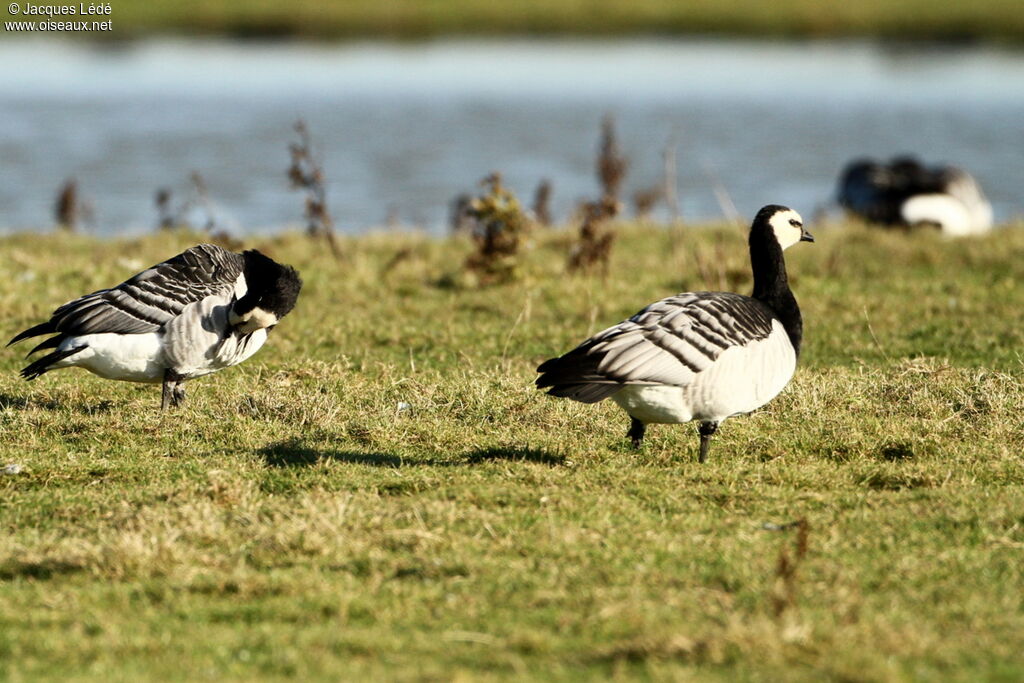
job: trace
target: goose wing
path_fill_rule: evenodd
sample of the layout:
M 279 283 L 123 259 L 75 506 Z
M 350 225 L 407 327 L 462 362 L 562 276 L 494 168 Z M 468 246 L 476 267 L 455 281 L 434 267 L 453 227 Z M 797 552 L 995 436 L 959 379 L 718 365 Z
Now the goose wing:
M 244 267 L 244 257 L 214 245 L 202 244 L 191 248 L 172 258 L 144 270 L 118 286 L 91 293 L 63 305 L 55 310 L 50 320 L 20 333 L 9 344 L 34 336 L 55 333 L 70 336 L 99 333 L 135 334 L 157 331 L 174 318 L 188 305 L 212 295 L 231 292 Z
M 696 375 L 711 366 L 726 349 L 766 338 L 772 333 L 774 315 L 764 304 L 750 297 L 724 292 L 695 292 L 669 297 L 648 306 L 627 320 L 598 333 L 567 354 L 547 361 L 536 369 L 542 374 L 536 381 L 537 388 L 549 388 L 549 394 L 591 403 L 608 397 L 627 384 L 657 384 L 685 386 L 691 383 Z

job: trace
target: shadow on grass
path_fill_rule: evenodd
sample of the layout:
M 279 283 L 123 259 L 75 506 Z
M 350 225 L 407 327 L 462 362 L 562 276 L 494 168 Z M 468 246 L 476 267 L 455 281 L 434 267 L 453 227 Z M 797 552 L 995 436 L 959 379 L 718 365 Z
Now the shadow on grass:
M 410 461 L 393 454 L 350 451 L 323 450 L 309 446 L 299 440 L 292 440 L 272 444 L 260 449 L 259 453 L 269 467 L 280 468 L 310 467 L 327 460 L 350 463 L 393 468 L 410 465 L 434 464 L 430 462 Z
M 914 458 L 916 454 L 912 444 L 905 442 L 887 442 L 880 446 L 877 457 L 883 460 L 894 462 L 902 461 Z
M 406 458 L 390 453 L 335 450 L 311 446 L 300 440 L 293 439 L 268 445 L 258 451 L 268 467 L 289 468 L 310 467 L 324 461 L 333 461 L 390 468 L 409 467 L 444 467 L 473 465 L 495 461 L 530 462 L 553 466 L 565 464 L 565 456 L 552 454 L 542 450 L 527 448 L 503 447 L 475 450 L 461 457 L 442 458 L 438 457 Z
M 83 567 L 76 563 L 50 559 L 33 562 L 21 561 L 11 561 L 0 565 L 0 580 L 7 581 L 22 578 L 41 580 L 46 580 L 83 571 Z
M 565 457 L 561 455 L 553 454 L 543 450 L 530 448 L 504 447 L 477 450 L 468 454 L 466 460 L 467 464 L 476 464 L 499 460 L 518 462 L 531 462 L 553 466 L 564 465 Z
M 85 414 L 90 414 L 108 412 L 114 408 L 115 402 L 108 400 L 102 400 L 92 405 L 76 403 L 71 401 L 65 402 L 60 402 L 52 400 L 43 400 L 30 397 L 12 395 L 0 392 L 0 410 L 12 409 L 17 410 L 25 410 L 33 408 L 56 412 L 69 410 Z
M 61 405 L 53 401 L 41 401 L 22 396 L 14 396 L 4 393 L 0 393 L 0 410 L 14 409 L 19 410 L 23 410 L 35 407 L 42 408 L 46 410 L 57 410 L 61 408 Z

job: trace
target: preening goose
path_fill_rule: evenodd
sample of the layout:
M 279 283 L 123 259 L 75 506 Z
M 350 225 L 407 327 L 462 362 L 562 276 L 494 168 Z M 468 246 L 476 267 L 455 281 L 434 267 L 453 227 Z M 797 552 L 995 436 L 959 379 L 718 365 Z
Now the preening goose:
M 782 251 L 800 241 L 813 241 L 797 211 L 773 204 L 762 208 L 754 219 L 748 239 L 754 280 L 752 297 L 726 292 L 695 292 L 676 295 L 651 304 L 629 319 L 596 334 L 569 353 L 539 365 L 536 385 L 554 395 L 592 404 L 610 397 L 632 417 L 628 435 L 635 447 L 641 446 L 647 423 L 682 423 L 698 419 L 700 439 L 699 462 L 705 462 L 711 437 L 725 418 L 751 412 L 769 401 L 783 389 L 794 373 L 802 336 L 802 320 L 798 306 L 788 284 Z
M 55 349 L 21 370 L 22 376 L 31 381 L 48 371 L 68 367 L 82 367 L 105 379 L 163 384 L 162 409 L 182 403 L 185 393 L 184 382 L 242 362 L 261 349 L 270 331 L 295 305 L 302 283 L 295 269 L 278 263 L 254 249 L 237 254 L 213 245 L 201 244 L 143 271 L 118 286 L 82 296 L 56 309 L 50 319 L 15 336 L 7 345 L 38 335 L 55 334 L 28 352 Z

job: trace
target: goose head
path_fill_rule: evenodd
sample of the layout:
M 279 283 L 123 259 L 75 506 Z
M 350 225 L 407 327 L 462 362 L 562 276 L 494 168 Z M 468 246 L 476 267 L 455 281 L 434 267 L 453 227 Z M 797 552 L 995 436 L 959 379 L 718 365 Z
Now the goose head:
M 244 275 L 247 288 L 246 293 L 233 305 L 229 315 L 229 322 L 244 334 L 273 327 L 294 308 L 303 282 L 292 266 L 280 264 L 256 250 L 250 250 L 243 253 L 245 260 Z
M 771 234 L 783 250 L 801 241 L 814 242 L 814 238 L 804 227 L 802 218 L 799 213 L 787 207 L 776 205 L 769 205 L 762 208 L 756 216 L 752 226 L 752 232 L 763 231 Z

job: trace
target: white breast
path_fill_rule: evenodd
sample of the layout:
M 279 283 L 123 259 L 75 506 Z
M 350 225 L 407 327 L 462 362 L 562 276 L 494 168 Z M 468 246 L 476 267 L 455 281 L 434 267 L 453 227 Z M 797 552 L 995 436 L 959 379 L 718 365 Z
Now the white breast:
M 692 382 L 684 386 L 654 385 L 628 385 L 611 397 L 630 415 L 646 423 L 682 423 L 693 419 L 720 422 L 730 416 L 751 412 L 774 398 L 787 384 L 796 369 L 796 354 L 780 321 L 774 320 L 771 334 L 767 338 L 727 349 L 708 367 L 695 375 Z

